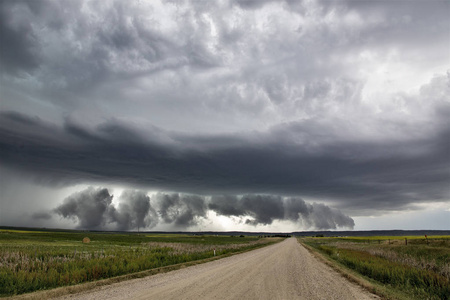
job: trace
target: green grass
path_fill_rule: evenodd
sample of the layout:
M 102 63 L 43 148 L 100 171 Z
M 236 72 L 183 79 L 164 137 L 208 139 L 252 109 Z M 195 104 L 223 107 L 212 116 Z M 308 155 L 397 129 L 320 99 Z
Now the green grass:
M 265 244 L 274 242 L 274 239 L 261 239 L 257 237 L 204 236 L 184 235 L 121 233 L 50 232 L 0 230 L 0 296 L 7 296 L 98 280 L 156 268 L 208 258 L 213 256 L 214 248 L 217 256 L 259 247 Z M 89 237 L 91 242 L 87 244 L 82 243 L 83 237 Z
M 336 262 L 389 289 L 403 294 L 410 299 L 449 299 L 450 295 L 450 236 L 428 237 L 428 241 L 423 237 L 406 237 L 409 243 L 405 244 L 405 237 L 366 237 L 322 238 L 306 238 L 301 241 L 321 252 Z

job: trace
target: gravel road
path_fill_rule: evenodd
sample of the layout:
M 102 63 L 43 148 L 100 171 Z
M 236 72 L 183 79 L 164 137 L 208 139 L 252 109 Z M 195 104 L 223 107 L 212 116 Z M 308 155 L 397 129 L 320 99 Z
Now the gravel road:
M 333 270 L 316 259 L 294 238 L 290 238 L 280 243 L 226 258 L 170 272 L 114 284 L 78 294 L 65 296 L 59 299 L 206 299 L 351 299 L 377 299 L 378 297 L 371 294 L 360 287 L 346 280 Z

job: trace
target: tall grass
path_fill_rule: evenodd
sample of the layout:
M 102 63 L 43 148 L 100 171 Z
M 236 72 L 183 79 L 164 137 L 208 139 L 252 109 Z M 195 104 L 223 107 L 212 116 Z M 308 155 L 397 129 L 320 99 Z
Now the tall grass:
M 339 263 L 353 270 L 386 286 L 402 292 L 410 298 L 421 299 L 449 299 L 450 295 L 450 237 L 441 237 L 427 241 L 420 239 L 411 239 L 412 243 L 385 243 L 390 237 L 375 239 L 365 238 L 335 238 L 313 239 L 303 239 L 302 242 L 308 244 Z M 377 240 L 381 242 L 370 243 Z
M 165 236 L 151 235 L 96 233 L 38 232 L 26 232 L 0 231 L 0 296 L 6 296 L 97 280 L 155 268 L 211 257 L 215 248 L 218 255 L 259 247 L 265 243 L 269 243 L 269 239 L 259 239 L 255 237 L 247 237 L 243 238 L 235 237 L 164 235 Z M 82 244 L 82 238 L 88 235 L 91 240 L 90 244 Z

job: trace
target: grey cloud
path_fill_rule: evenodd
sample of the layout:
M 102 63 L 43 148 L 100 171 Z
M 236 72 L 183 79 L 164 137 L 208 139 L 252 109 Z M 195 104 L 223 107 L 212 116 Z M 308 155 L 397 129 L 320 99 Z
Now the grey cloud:
M 158 223 L 158 215 L 151 205 L 149 197 L 143 191 L 127 190 L 119 197 L 119 203 L 117 209 L 112 202 L 113 197 L 106 188 L 100 188 L 88 187 L 87 189 L 73 194 L 66 198 L 63 203 L 54 209 L 52 212 L 64 218 L 71 219 L 77 223 L 78 228 L 87 229 L 109 229 L 126 230 L 151 228 Z M 35 214 L 37 219 L 41 214 Z M 47 216 L 49 214 L 44 214 L 41 216 Z
M 158 208 L 158 212 L 165 223 L 173 224 L 179 227 L 191 226 L 197 224 L 199 218 L 205 218 L 207 212 L 206 208 L 207 208 L 204 197 L 193 195 L 187 195 L 175 193 L 172 194 L 158 193 L 153 198 Z
M 300 215 L 304 217 L 304 218 L 308 218 L 311 211 L 311 205 L 307 205 L 301 198 L 291 198 L 293 197 L 285 199 L 284 204 L 285 212 L 284 210 L 285 218 L 293 221 L 297 221 L 299 219 Z
M 334 229 L 338 227 L 353 228 L 354 224 L 353 220 L 335 208 L 331 208 L 323 204 L 308 204 L 300 198 L 284 198 L 280 196 L 251 194 L 238 197 L 229 195 L 207 197 L 198 195 L 174 193 L 156 193 L 151 199 L 143 191 L 133 190 L 125 190 L 119 199 L 119 203 L 115 206 L 112 202 L 113 197 L 106 188 L 96 188 L 90 187 L 66 198 L 61 205 L 55 208 L 52 212 L 64 218 L 71 219 L 77 223 L 78 228 L 87 229 L 104 229 L 131 230 L 135 229 L 148 230 L 160 224 L 170 225 L 173 229 L 184 230 L 190 227 L 198 225 L 202 220 L 206 220 L 208 211 L 213 211 L 218 215 L 241 218 L 248 225 L 269 225 L 276 221 L 289 221 L 295 224 L 300 228 L 329 229 Z M 52 215 L 48 212 L 38 212 L 32 215 L 32 219 L 50 219 Z
M 91 134 L 95 139 L 78 134 L 72 137 L 59 128 L 45 125 L 32 118 L 9 113 L 0 115 L 0 158 L 5 165 L 39 174 L 39 178 L 77 182 L 88 179 L 100 182 L 121 182 L 148 188 L 177 191 L 196 194 L 225 194 L 266 193 L 284 195 L 299 195 L 316 199 L 333 199 L 340 209 L 359 211 L 374 209 L 395 210 L 420 201 L 440 201 L 448 198 L 448 133 L 445 115 L 446 110 L 442 109 L 439 116 L 442 128 L 427 137 L 409 138 L 391 141 L 341 141 L 329 127 L 311 121 L 284 124 L 271 132 L 242 135 L 205 137 L 160 131 L 157 138 L 144 138 L 138 133 L 120 123 L 113 123 L 107 126 L 115 130 L 94 129 Z M 187 205 L 175 197 L 165 211 L 171 207 L 186 217 L 185 223 L 189 223 L 196 210 L 201 216 L 202 210 Z M 336 120 L 334 127 L 335 133 L 351 132 L 345 123 Z M 261 211 L 261 222 L 269 221 Z M 168 222 L 174 222 L 170 217 L 166 215 Z M 247 206 L 251 206 L 253 202 L 248 200 Z M 44 131 L 45 135 L 37 134 Z
M 8 72 L 16 76 L 20 71 L 24 71 L 28 72 L 33 70 L 38 67 L 39 63 L 38 53 L 39 49 L 37 44 L 36 37 L 31 22 L 19 24 L 13 24 L 14 19 L 13 16 L 21 13 L 19 11 L 25 7 L 24 3 L 20 3 L 19 1 L 7 1 L 0 1 L 0 70 Z
M 78 227 L 84 229 L 102 229 L 105 225 L 105 221 L 111 205 L 113 196 L 109 194 L 108 190 L 104 188 L 100 188 L 94 189 L 93 187 L 89 187 L 88 189 L 74 194 L 65 199 L 61 205 L 54 209 L 55 213 L 65 218 L 73 218 L 79 222 Z
M 337 31 L 331 26 L 327 27 L 328 37 L 342 46 L 348 44 L 355 46 L 369 46 L 377 48 L 380 47 L 388 47 L 394 45 L 403 49 L 411 51 L 410 46 L 422 47 L 433 49 L 432 40 L 436 43 L 440 43 L 439 39 L 447 39 L 445 27 L 448 27 L 449 23 L 448 18 L 445 17 L 449 9 L 447 1 L 417 2 L 412 3 L 405 1 L 350 1 L 320 1 L 309 3 L 309 5 L 315 6 L 319 14 L 324 15 L 334 14 L 341 17 L 347 23 L 351 17 L 356 23 L 348 23 L 349 27 Z M 430 36 L 431 31 L 437 35 Z M 304 13 L 304 4 L 301 10 Z M 334 39 L 340 37 L 341 41 Z M 291 7 L 296 7 L 295 2 Z
M 1 76 L 0 162 L 9 168 L 28 172 L 44 185 L 81 183 L 102 184 L 128 184 L 134 187 L 206 195 L 276 194 L 282 196 L 298 196 L 316 201 L 327 200 L 335 207 L 356 214 L 408 208 L 419 202 L 448 201 L 449 79 L 443 70 L 448 62 L 448 1 L 409 2 L 375 1 L 275 1 L 231 1 L 212 4 L 197 2 L 171 2 L 159 7 L 148 1 L 109 1 L 105 3 L 94 1 L 2 1 L 0 5 Z M 184 207 L 180 202 L 169 206 L 185 215 L 183 223 L 189 224 L 203 210 Z M 271 216 L 252 208 L 254 202 L 247 200 L 248 209 L 259 222 L 271 222 Z M 397 89 L 396 78 L 403 78 L 406 72 L 420 74 L 421 79 L 410 85 L 403 79 Z M 123 224 L 127 224 L 133 208 L 123 206 Z M 393 93 L 382 90 L 393 77 Z M 219 208 L 230 214 L 235 208 L 230 205 Z M 436 76 L 427 84 L 422 83 L 436 71 Z M 178 222 L 166 215 L 171 225 Z
M 82 2 L 19 1 L 2 1 L 1 36 L 2 42 L 0 62 L 5 70 L 13 71 L 18 70 L 35 70 L 39 65 L 39 72 L 33 73 L 32 81 L 39 82 L 41 87 L 33 90 L 33 97 L 42 96 L 42 101 L 71 109 L 85 103 L 80 95 L 95 92 L 98 86 L 109 80 L 115 81 L 128 80 L 134 76 L 161 70 L 180 67 L 186 60 L 183 53 L 177 50 L 178 46 L 171 39 L 152 29 L 154 24 L 149 24 L 136 7 L 117 2 L 110 2 L 105 6 L 86 1 L 81 9 Z M 85 13 L 90 11 L 105 17 L 92 19 Z M 5 77 L 5 84 L 11 84 L 10 78 Z M 130 19 L 125 16 L 132 14 L 136 17 Z M 14 28 L 10 23 L 14 22 Z
M 37 34 L 44 48 L 40 72 L 16 88 L 32 97 L 74 113 L 98 106 L 99 117 L 109 118 L 102 107 L 107 106 L 111 114 L 149 119 L 160 127 L 171 129 L 205 130 L 205 123 L 229 130 L 231 126 L 258 128 L 262 123 L 273 124 L 281 120 L 331 115 L 347 113 L 341 106 L 355 104 L 352 91 L 360 89 L 366 79 L 356 75 L 358 63 L 353 63 L 366 48 L 391 47 L 379 41 L 392 32 L 396 32 L 390 43 L 403 40 L 398 37 L 406 32 L 414 36 L 410 41 L 416 44 L 402 53 L 420 57 L 408 50 L 434 46 L 437 41 L 446 41 L 448 22 L 441 2 L 405 4 L 383 3 L 330 2 L 272 1 L 282 10 L 268 13 L 266 20 L 268 30 L 263 32 L 253 24 L 254 10 L 248 10 L 233 22 L 226 21 L 233 3 L 242 7 L 264 8 L 266 1 L 241 1 L 226 3 L 216 7 L 199 3 L 166 4 L 168 23 L 175 22 L 167 30 L 149 3 L 119 2 L 112 1 L 102 5 L 87 1 L 81 11 L 79 2 L 32 1 L 30 18 L 14 17 L 17 23 L 24 24 L 31 18 L 36 26 L 44 29 Z M 410 14 L 415 21 L 405 25 L 395 23 L 394 19 L 401 19 L 404 14 Z M 298 7 L 311 13 L 298 19 L 291 11 Z M 216 26 L 217 37 L 211 35 L 211 24 L 202 16 L 204 11 Z M 306 23 L 301 33 L 295 31 L 292 23 Z M 123 105 L 123 99 L 131 99 L 140 105 Z M 416 37 L 417 31 L 409 29 L 413 24 L 421 33 L 420 39 Z M 94 13 L 100 17 L 92 21 L 88 13 Z M 418 41 L 426 38 L 434 40 L 426 43 Z M 6 79 L 5 86 L 12 86 L 13 82 Z M 28 91 L 28 86 L 43 86 Z M 377 12 L 372 19 L 371 8 Z M 287 19 L 282 13 L 287 13 L 292 17 Z M 50 26 L 61 22 L 63 26 Z M 439 22 L 427 22 L 430 18 Z
M 277 2 L 274 0 L 237 0 L 233 1 L 235 4 L 244 9 L 257 9 L 261 8 L 267 4 L 271 2 Z
M 267 225 L 272 223 L 274 219 L 284 220 L 284 210 L 282 198 L 278 196 L 264 195 L 255 195 L 245 195 L 241 197 L 233 196 L 213 196 L 208 206 L 212 210 L 221 215 L 242 217 L 243 216 L 247 216 L 253 218 L 245 220 L 247 224 L 256 225 L 260 224 Z
M 262 195 L 244 195 L 240 200 L 243 209 L 248 214 L 254 218 L 254 220 L 247 221 L 247 223 L 252 224 L 261 224 L 265 225 L 273 223 L 273 219 L 284 219 L 284 212 L 283 208 L 282 199 L 278 197 Z
M 239 216 L 243 215 L 241 206 L 239 200 L 237 196 L 225 195 L 219 195 L 217 196 L 213 196 L 211 199 L 210 203 L 208 204 L 208 208 L 212 210 L 221 215 L 228 216 Z
M 31 215 L 32 219 L 39 220 L 48 220 L 52 218 L 52 214 L 48 212 L 36 212 Z
M 158 222 L 158 216 L 155 210 L 151 205 L 150 201 L 150 197 L 141 191 L 126 190 L 120 197 L 120 202 L 116 210 L 113 206 L 109 210 L 109 223 L 116 223 L 116 225 L 118 230 L 125 230 L 151 228 L 155 226 Z
M 52 211 L 64 218 L 69 218 L 74 220 L 79 228 L 88 229 L 106 229 L 127 230 L 140 229 L 144 230 L 152 228 L 162 221 L 179 229 L 184 229 L 187 227 L 197 225 L 199 218 L 206 218 L 207 208 L 206 201 L 204 197 L 196 195 L 158 193 L 151 198 L 142 191 L 134 190 L 125 190 L 120 197 L 117 207 L 112 203 L 113 196 L 109 194 L 108 189 L 96 188 L 90 187 L 85 190 L 74 194 L 65 199 L 63 203 Z M 46 213 L 44 214 L 36 213 L 33 217 L 37 219 L 46 217 L 51 214 Z
M 189 63 L 196 64 L 200 57 L 207 56 L 207 50 L 200 43 L 190 44 L 190 40 L 182 40 L 161 34 L 157 29 L 159 24 L 148 17 L 139 5 L 116 1 L 102 6 L 92 3 L 85 3 L 85 9 L 94 11 L 104 17 L 95 21 L 82 12 L 80 7 L 74 7 L 66 13 L 71 15 L 71 19 L 65 21 L 65 31 L 48 29 L 47 35 L 41 37 L 45 39 L 59 38 L 66 42 L 58 46 L 73 54 L 68 62 L 55 57 L 46 57 L 49 63 L 45 65 L 47 78 L 39 78 L 45 80 L 61 81 L 68 91 L 80 93 L 82 88 L 84 93 L 90 91 L 103 82 L 111 80 L 115 81 L 128 80 L 138 76 L 146 75 L 163 70 L 177 69 Z M 42 15 L 37 21 L 45 25 L 50 16 Z M 57 3 L 53 6 L 61 7 L 67 4 Z M 77 39 L 69 38 L 68 32 Z M 56 50 L 50 47 L 49 52 L 53 52 Z M 199 50 L 192 52 L 193 46 Z M 187 50 L 195 54 L 190 56 Z M 200 51 L 205 53 L 199 55 Z
M 355 223 L 352 218 L 344 214 L 339 210 L 319 203 L 307 204 L 300 199 L 293 200 L 300 203 L 290 212 L 291 214 L 294 212 L 299 214 L 299 218 L 307 228 L 311 227 L 319 229 L 335 229 L 339 227 L 344 227 L 353 229 Z M 296 210 L 295 208 L 301 208 L 300 210 Z M 306 210 L 304 209 L 306 206 Z
M 0 113 L 2 117 L 1 119 L 2 123 L 2 127 L 14 126 L 22 124 L 26 126 L 32 126 L 43 127 L 45 126 L 42 121 L 39 117 L 32 117 L 13 111 L 1 111 Z
M 337 227 L 354 228 L 354 220 L 337 209 L 329 207 L 323 204 L 314 203 L 312 204 L 306 203 L 303 199 L 296 197 L 283 198 L 279 196 L 269 195 L 245 195 L 239 198 L 235 196 L 213 196 L 208 207 L 219 215 L 241 217 L 252 217 L 245 220 L 246 224 L 255 225 L 270 225 L 275 220 L 288 220 L 305 228 L 312 228 L 321 230 L 330 229 L 336 229 Z

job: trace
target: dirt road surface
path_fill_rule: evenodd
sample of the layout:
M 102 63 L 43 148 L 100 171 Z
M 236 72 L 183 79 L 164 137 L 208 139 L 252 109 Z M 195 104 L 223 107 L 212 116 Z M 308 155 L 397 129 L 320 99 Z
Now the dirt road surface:
M 78 294 L 66 296 L 60 299 L 205 299 L 341 299 L 345 300 L 354 299 L 378 299 L 360 287 L 346 280 L 329 267 L 318 261 L 294 238 L 290 238 L 280 243 L 241 254 L 210 262 L 170 272 L 101 287 L 97 289 Z

